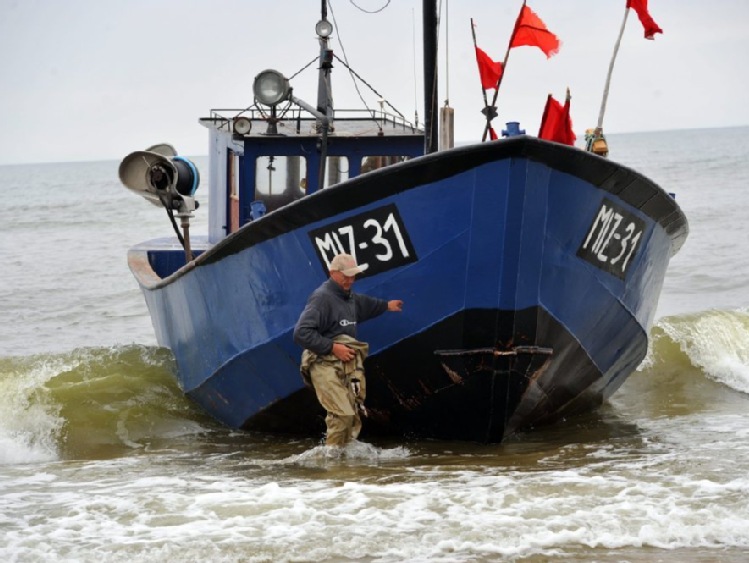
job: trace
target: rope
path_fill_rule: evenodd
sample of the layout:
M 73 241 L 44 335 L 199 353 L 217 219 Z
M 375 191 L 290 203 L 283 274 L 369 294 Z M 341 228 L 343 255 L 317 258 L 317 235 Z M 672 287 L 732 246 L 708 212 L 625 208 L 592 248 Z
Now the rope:
M 344 61 L 334 54 L 334 58 L 340 62 L 345 66 L 352 76 L 356 77 L 359 80 L 365 85 L 376 95 L 389 107 L 400 117 L 405 120 L 405 116 L 400 112 L 389 102 L 372 86 L 357 73 Z
M 391 0 L 386 0 L 386 2 L 382 7 L 378 9 L 373 11 L 369 11 L 362 8 L 355 3 L 354 0 L 349 0 L 352 5 L 356 8 L 364 13 L 371 14 L 376 14 L 381 12 L 385 10 L 390 4 Z
M 363 96 L 354 77 L 355 74 L 348 64 L 347 61 L 347 56 L 341 38 L 340 30 L 337 23 L 331 1 L 329 0 L 327 2 L 335 28 L 338 32 L 336 36 L 345 60 L 342 60 L 334 54 L 335 58 L 344 64 L 349 71 L 356 91 L 361 101 L 366 108 L 370 115 L 374 116 L 374 113 L 369 106 Z M 382 128 L 378 124 L 378 128 Z
M 313 64 L 318 61 L 318 57 L 315 57 L 307 64 L 287 79 L 290 81 L 300 74 Z

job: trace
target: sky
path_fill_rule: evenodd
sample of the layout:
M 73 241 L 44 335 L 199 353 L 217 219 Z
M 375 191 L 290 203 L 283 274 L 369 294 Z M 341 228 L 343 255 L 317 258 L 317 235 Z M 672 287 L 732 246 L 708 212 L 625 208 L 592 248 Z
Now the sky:
M 260 71 L 272 67 L 290 77 L 315 58 L 319 49 L 313 28 L 320 15 L 320 0 L 0 0 L 0 164 L 104 160 L 119 160 L 128 153 L 163 141 L 173 144 L 181 154 L 195 156 L 208 154 L 208 133 L 197 121 L 213 108 L 245 108 L 253 103 L 252 80 Z M 749 0 L 649 0 L 649 12 L 665 33 L 648 42 L 634 13 L 629 15 L 616 61 L 603 126 L 606 134 L 633 132 L 749 125 L 749 105 L 745 101 L 749 78 L 749 5 Z M 563 43 L 558 54 L 548 59 L 537 47 L 512 48 L 497 105 L 496 130 L 508 121 L 517 121 L 530 134 L 536 134 L 548 93 L 563 101 L 567 86 L 572 91 L 571 115 L 578 138 L 597 123 L 608 68 L 625 13 L 626 0 L 528 0 L 528 4 Z M 421 61 L 421 0 L 330 0 L 329 19 L 335 24 L 332 49 L 378 92 L 376 96 L 361 86 L 369 107 L 376 107 L 380 95 L 410 119 L 423 116 Z M 471 18 L 475 21 L 478 45 L 494 59 L 502 61 L 522 0 L 442 0 L 440 42 L 440 105 L 447 99 L 455 111 L 455 136 L 458 143 L 479 140 L 483 131 L 483 101 L 471 33 Z M 335 105 L 340 108 L 362 107 L 351 76 L 339 62 L 332 73 Z M 292 80 L 295 96 L 314 104 L 316 98 L 314 65 Z

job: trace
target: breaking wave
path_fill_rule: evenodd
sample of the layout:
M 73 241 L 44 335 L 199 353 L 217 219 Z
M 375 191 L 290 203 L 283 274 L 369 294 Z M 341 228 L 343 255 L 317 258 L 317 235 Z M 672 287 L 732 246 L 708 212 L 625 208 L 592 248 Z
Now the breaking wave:
M 650 353 L 643 366 L 647 369 L 661 369 L 697 368 L 701 374 L 713 381 L 724 385 L 742 393 L 749 394 L 749 312 L 742 310 L 727 311 L 721 310 L 712 310 L 688 315 L 669 317 L 660 320 L 654 327 L 651 334 L 652 343 Z
M 749 312 L 742 310 L 710 310 L 692 314 L 664 317 L 652 328 L 650 347 L 646 359 L 612 399 L 612 403 L 625 407 L 627 411 L 648 417 L 673 416 L 702 412 L 745 408 L 749 392 Z
M 185 397 L 175 382 L 173 357 L 167 349 L 138 345 L 107 348 L 84 348 L 61 354 L 0 358 L 0 464 L 36 463 L 61 459 L 104 459 L 160 447 L 171 447 L 180 440 L 225 429 L 213 421 Z M 749 392 L 749 310 L 711 310 L 700 313 L 662 318 L 653 328 L 648 356 L 637 371 L 614 397 L 613 402 L 647 416 L 673 415 L 719 408 L 723 405 L 745 401 Z M 386 450 L 366 451 L 361 449 L 343 453 L 350 461 L 360 457 L 367 460 L 409 456 L 408 450 Z M 315 465 L 331 458 L 323 446 L 286 459 L 282 463 Z
M 174 367 L 171 352 L 161 348 L 131 345 L 122 347 L 77 349 L 66 354 L 0 358 L 0 464 L 51 461 L 57 459 L 92 459 L 112 457 L 134 449 L 147 448 L 162 440 L 204 432 L 213 424 L 183 396 L 172 375 Z

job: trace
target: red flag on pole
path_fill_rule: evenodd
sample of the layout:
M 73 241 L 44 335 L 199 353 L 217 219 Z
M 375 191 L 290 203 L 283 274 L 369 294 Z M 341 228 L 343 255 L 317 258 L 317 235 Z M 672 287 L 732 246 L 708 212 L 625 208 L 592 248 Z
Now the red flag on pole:
M 576 136 L 573 131 L 570 115 L 570 99 L 568 95 L 563 106 L 549 94 L 547 100 L 538 136 L 539 138 L 564 144 L 574 146 Z
M 656 33 L 663 33 L 662 29 L 657 24 L 649 14 L 647 6 L 647 0 L 627 0 L 627 8 L 631 8 L 635 11 L 644 28 L 644 35 L 646 39 L 653 40 Z
M 527 6 L 523 5 L 521 12 L 516 23 L 515 31 L 510 43 L 510 48 L 522 46 L 535 46 L 541 49 L 545 54 L 549 58 L 558 52 L 560 46 L 560 42 L 556 35 L 555 35 L 548 30 L 542 20 Z
M 482 49 L 475 47 L 476 57 L 479 69 L 482 87 L 484 89 L 496 88 L 502 73 L 502 63 L 493 61 Z

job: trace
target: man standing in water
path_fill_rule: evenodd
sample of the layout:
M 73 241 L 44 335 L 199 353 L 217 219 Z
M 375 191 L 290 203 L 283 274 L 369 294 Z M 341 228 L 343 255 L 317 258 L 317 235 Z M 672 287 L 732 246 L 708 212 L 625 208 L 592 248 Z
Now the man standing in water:
M 368 353 L 368 344 L 356 340 L 357 323 L 376 317 L 387 311 L 400 312 L 404 303 L 400 300 L 387 301 L 350 291 L 356 275 L 362 271 L 352 256 L 347 254 L 338 254 L 332 261 L 329 268 L 330 278 L 312 293 L 295 327 L 294 341 L 303 348 L 301 371 L 306 383 L 314 387 L 318 400 L 326 411 L 326 446 L 343 446 L 358 437 L 362 425 L 360 413 L 366 414 L 363 404 L 366 392 L 363 363 Z

